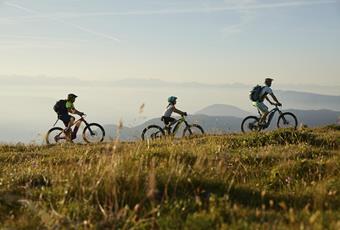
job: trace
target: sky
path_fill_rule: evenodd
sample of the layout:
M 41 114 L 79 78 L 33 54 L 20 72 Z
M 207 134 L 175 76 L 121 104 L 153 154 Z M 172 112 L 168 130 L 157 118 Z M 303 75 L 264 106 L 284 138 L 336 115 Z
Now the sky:
M 110 0 L 0 0 L 0 76 L 47 76 L 57 78 L 77 78 L 83 80 L 116 80 L 130 78 L 147 79 L 152 78 L 177 82 L 188 82 L 193 81 L 210 84 L 231 83 L 239 82 L 246 84 L 257 82 L 270 75 L 282 84 L 340 85 L 340 70 L 338 66 L 340 62 L 340 0 L 334 0 L 126 0 L 122 1 Z
M 269 76 L 275 79 L 273 89 L 296 90 L 333 95 L 340 95 L 340 6 L 340 0 L 120 0 L 0 0 L 0 96 L 4 109 L 1 113 L 0 130 L 8 130 L 0 135 L 0 141 L 27 141 L 38 138 L 54 124 L 56 116 L 52 108 L 55 102 L 71 92 L 80 95 L 75 106 L 87 114 L 89 121 L 104 124 L 117 124 L 121 120 L 129 127 L 161 115 L 169 95 L 179 96 L 179 108 L 191 114 L 211 104 L 230 104 L 256 113 L 247 96 L 251 85 L 262 83 L 264 78 Z M 171 84 L 167 87 L 143 87 L 144 79 L 158 79 L 162 81 L 179 83 L 195 82 L 211 85 L 241 83 L 249 86 L 241 89 L 231 87 L 227 89 L 182 87 L 178 88 Z M 137 87 L 109 86 L 114 82 L 125 79 Z M 298 104 L 299 109 L 319 109 L 328 107 L 319 103 L 313 108 Z M 283 100 L 285 109 L 296 106 Z M 143 114 L 138 109 L 144 104 Z

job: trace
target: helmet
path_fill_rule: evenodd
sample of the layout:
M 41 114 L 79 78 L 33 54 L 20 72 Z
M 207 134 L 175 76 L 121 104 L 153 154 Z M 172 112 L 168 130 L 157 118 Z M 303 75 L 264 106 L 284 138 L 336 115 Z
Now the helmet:
M 172 103 L 176 102 L 177 98 L 178 97 L 172 96 L 171 95 L 168 99 L 169 104 L 170 103 Z
M 72 93 L 68 94 L 68 99 L 73 99 L 77 98 L 77 95 L 76 95 Z
M 265 78 L 265 82 L 272 82 L 274 79 L 267 77 L 269 78 Z

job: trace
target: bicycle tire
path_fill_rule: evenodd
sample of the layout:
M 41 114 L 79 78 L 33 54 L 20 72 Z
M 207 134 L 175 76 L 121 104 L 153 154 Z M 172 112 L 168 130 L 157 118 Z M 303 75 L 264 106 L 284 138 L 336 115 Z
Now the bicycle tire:
M 84 128 L 83 133 L 83 140 L 87 143 L 99 143 L 103 141 L 105 137 L 105 131 L 103 127 L 99 124 L 95 123 L 90 123 Z M 90 137 L 95 137 L 93 136 L 97 134 L 99 134 L 98 140 L 90 140 Z M 94 127 L 98 128 L 96 130 L 92 129 L 92 128 L 96 128 Z M 91 134 L 91 131 L 94 132 L 94 134 Z M 90 129 L 91 127 L 91 130 Z M 96 132 L 97 131 L 99 132 Z
M 247 132 L 245 128 L 246 128 L 245 125 L 247 120 L 253 119 L 255 123 L 256 121 L 257 123 L 259 122 L 259 118 L 255 116 L 249 116 L 245 118 L 244 118 L 241 124 L 241 130 L 244 134 L 245 133 Z M 261 129 L 261 127 L 257 126 L 257 128 L 255 129 L 247 127 L 251 130 L 250 131 L 254 132 L 255 131 L 260 131 Z
M 280 121 L 284 119 L 285 116 L 290 116 L 294 119 L 293 120 L 294 123 L 292 128 L 296 129 L 298 125 L 298 121 L 296 117 L 293 113 L 289 112 L 285 112 L 281 114 L 278 118 L 277 124 L 277 128 L 285 128 L 280 125 Z
M 56 131 L 60 131 L 59 136 L 62 132 L 63 134 L 63 131 L 64 129 L 60 127 L 56 127 L 52 128 L 49 130 L 48 131 L 46 134 L 45 139 L 46 144 L 49 145 L 58 143 L 59 139 L 57 142 L 55 139 L 55 138 L 54 136 L 52 140 L 56 141 L 54 142 L 56 143 L 51 143 L 50 138 L 50 134 L 51 136 L 52 132 Z
M 160 138 L 163 136 L 165 136 L 165 132 L 164 129 L 157 125 L 151 125 L 147 127 L 142 131 L 141 137 L 143 141 L 148 140 L 146 133 L 150 130 L 153 129 L 156 131 L 152 132 L 151 131 L 151 135 L 155 135 L 151 137 L 151 139 L 155 139 Z M 156 132 L 157 130 L 158 132 L 158 133 Z
M 204 135 L 204 133 L 205 133 L 203 128 L 200 125 L 196 124 L 192 124 L 188 126 L 184 129 L 183 133 L 183 137 L 185 137 L 188 132 L 189 136 L 189 137 L 193 135 L 195 135 L 192 130 L 194 129 L 198 129 L 197 130 L 199 134 L 195 134 L 198 135 Z

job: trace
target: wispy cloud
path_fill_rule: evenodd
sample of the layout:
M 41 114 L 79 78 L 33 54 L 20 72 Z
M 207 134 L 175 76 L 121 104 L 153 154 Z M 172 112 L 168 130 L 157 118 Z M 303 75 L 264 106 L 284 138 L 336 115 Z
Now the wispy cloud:
M 263 9 L 281 8 L 290 7 L 296 7 L 314 5 L 332 4 L 339 3 L 339 0 L 309 0 L 285 1 L 266 3 L 261 3 L 257 1 L 252 1 L 243 0 L 239 1 L 234 1 L 234 4 L 225 4 L 218 6 L 209 6 L 193 8 L 181 8 L 169 9 L 147 10 L 136 10 L 117 12 L 106 11 L 100 12 L 92 12 L 80 13 L 78 12 L 72 13 L 61 12 L 53 14 L 42 14 L 34 16 L 35 18 L 39 18 L 54 17 L 66 19 L 67 18 L 92 17 L 103 16 L 128 16 L 135 15 L 133 16 L 154 15 L 181 14 L 198 13 L 212 13 L 228 11 L 252 10 Z M 31 17 L 21 17 L 24 18 L 33 18 Z M 237 3 L 241 2 L 242 4 Z
M 257 3 L 257 0 L 237 0 L 235 4 L 242 10 L 235 10 L 239 13 L 240 17 L 239 22 L 229 25 L 225 26 L 221 31 L 224 37 L 227 37 L 242 32 L 243 28 L 254 20 L 254 12 L 246 8 L 249 6 Z M 226 3 L 230 3 L 230 0 L 225 0 Z
M 100 37 L 111 40 L 116 42 L 120 42 L 120 39 L 116 37 L 87 28 L 83 26 L 66 21 L 65 20 L 55 16 L 49 15 L 47 15 L 44 17 L 63 24 L 77 29 L 84 32 Z M 4 2 L 5 5 L 24 11 L 28 13 L 33 14 L 33 16 L 40 16 L 39 12 L 38 12 L 35 10 L 25 7 L 21 5 L 16 4 L 9 2 Z

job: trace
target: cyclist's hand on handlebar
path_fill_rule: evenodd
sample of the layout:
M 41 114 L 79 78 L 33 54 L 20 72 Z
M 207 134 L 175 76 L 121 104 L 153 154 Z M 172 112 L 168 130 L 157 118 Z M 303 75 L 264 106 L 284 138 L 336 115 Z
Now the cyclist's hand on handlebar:
M 184 111 L 183 116 L 187 116 L 188 115 L 186 111 L 185 113 Z
M 281 103 L 277 103 L 276 105 L 281 107 L 283 105 Z
M 81 111 L 79 115 L 81 116 L 85 116 L 86 114 L 82 112 Z

